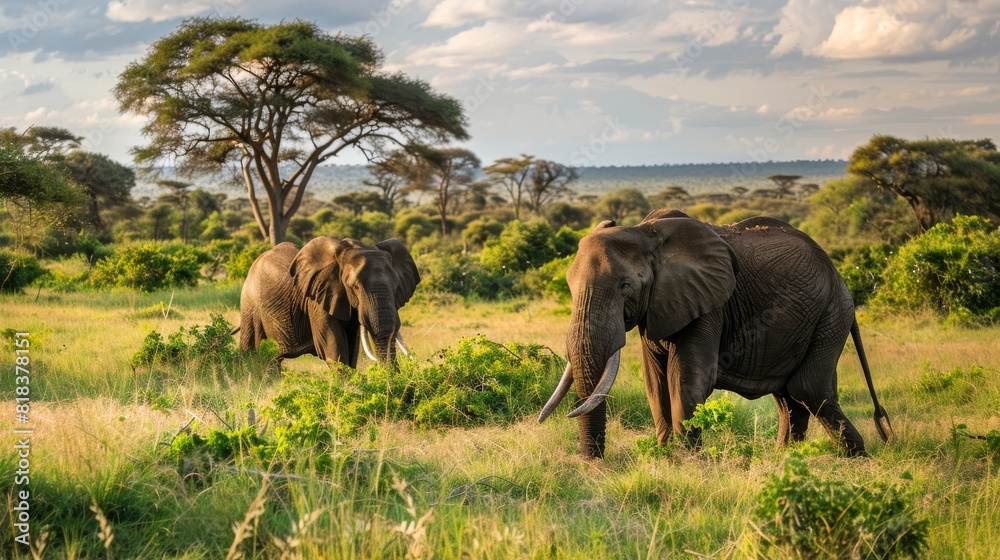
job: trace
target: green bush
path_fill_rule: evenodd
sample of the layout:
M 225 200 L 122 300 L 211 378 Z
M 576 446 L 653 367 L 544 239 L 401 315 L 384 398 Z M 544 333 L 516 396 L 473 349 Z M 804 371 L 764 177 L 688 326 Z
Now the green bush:
M 211 323 L 203 327 L 197 325 L 186 329 L 182 326 L 179 331 L 170 334 L 165 342 L 159 332 L 153 331 L 146 336 L 141 347 L 130 359 L 130 365 L 134 368 L 151 365 L 158 362 L 173 363 L 183 360 L 199 360 L 211 363 L 226 364 L 236 356 L 238 351 L 232 331 L 234 327 L 219 314 L 211 314 Z
M 884 273 L 895 250 L 892 246 L 883 244 L 863 245 L 849 249 L 831 251 L 830 256 L 835 263 L 839 272 L 844 279 L 856 305 L 863 305 L 881 286 Z
M 735 406 L 731 401 L 724 399 L 713 399 L 697 405 L 691 418 L 682 422 L 687 429 L 696 428 L 706 431 L 719 430 L 732 425 L 735 414 Z
M 95 265 L 90 280 L 96 288 L 127 288 L 145 292 L 149 292 L 172 287 L 188 287 L 196 285 L 199 278 L 201 265 L 211 261 L 205 253 L 187 245 L 179 244 L 162 244 L 154 242 L 144 242 L 118 246 L 112 255 L 99 260 Z
M 410 421 L 422 428 L 483 425 L 489 423 L 507 423 L 538 411 L 547 398 L 552 380 L 563 361 L 546 348 L 536 345 L 502 345 L 479 336 L 460 340 L 456 345 L 441 352 L 439 362 L 422 364 L 411 360 L 403 360 L 397 369 L 375 365 L 364 371 L 356 371 L 342 365 L 335 365 L 330 372 L 286 372 L 279 391 L 264 414 L 274 422 L 276 446 L 279 455 L 286 456 L 297 449 L 316 447 L 327 449 L 337 437 L 354 434 L 371 421 L 380 418 Z
M 551 260 L 537 269 L 526 271 L 519 284 L 519 292 L 535 297 L 544 296 L 553 296 L 561 302 L 567 302 L 572 298 L 566 278 L 566 273 L 574 257 L 568 256 Z
M 498 238 L 489 240 L 481 253 L 480 262 L 486 271 L 496 274 L 515 274 L 538 267 L 556 258 L 575 254 L 579 240 L 574 232 L 565 226 L 555 233 L 545 220 L 535 220 L 529 222 L 513 221 L 506 226 Z
M 18 292 L 43 276 L 46 272 L 31 254 L 12 251 L 8 249 L 0 249 L 0 292 Z
M 416 260 L 422 279 L 422 288 L 435 292 L 451 293 L 467 297 L 492 300 L 510 295 L 514 289 L 514 281 L 512 277 L 488 272 L 475 260 L 459 253 L 437 251 L 417 256 Z
M 253 262 L 262 254 L 270 249 L 270 245 L 262 242 L 248 244 L 230 239 L 214 240 L 203 249 L 213 261 L 207 276 L 212 278 L 219 267 L 225 270 L 227 280 L 241 280 L 246 277 Z
M 780 475 L 771 475 L 760 496 L 753 516 L 765 557 L 785 556 L 800 558 L 877 559 L 900 557 L 919 557 L 926 547 L 929 523 L 919 516 L 900 488 L 877 482 L 869 482 L 863 485 L 849 483 L 833 478 L 821 478 L 810 471 L 803 456 L 793 452 L 785 461 Z
M 891 260 L 884 274 L 885 282 L 872 301 L 873 305 L 889 310 L 917 310 L 927 307 L 946 315 L 955 315 L 960 319 L 995 319 L 1000 317 L 1000 231 L 983 218 L 976 216 L 956 216 L 952 223 L 941 223 L 905 244 Z
M 440 225 L 432 219 L 416 211 L 401 212 L 395 217 L 394 232 L 395 236 L 406 243 L 407 246 L 412 247 L 419 241 L 430 236 L 435 232 L 440 231 Z

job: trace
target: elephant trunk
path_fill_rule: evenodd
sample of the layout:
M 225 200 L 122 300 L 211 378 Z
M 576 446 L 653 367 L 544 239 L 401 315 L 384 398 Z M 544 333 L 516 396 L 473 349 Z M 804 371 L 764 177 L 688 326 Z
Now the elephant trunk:
M 367 294 L 367 304 L 359 312 L 359 318 L 361 325 L 362 346 L 370 359 L 383 363 L 394 364 L 396 360 L 396 346 L 398 331 L 398 317 L 394 304 L 394 300 L 391 293 L 386 292 L 372 291 Z
M 582 301 L 586 304 L 574 309 L 567 341 L 569 367 L 573 374 L 573 380 L 577 395 L 583 405 L 571 413 L 578 421 L 580 450 L 586 457 L 602 458 L 605 450 L 607 407 L 605 399 L 617 372 L 617 365 L 620 349 L 625 345 L 625 327 L 620 308 L 618 314 L 607 312 L 608 304 L 592 294 L 584 294 Z

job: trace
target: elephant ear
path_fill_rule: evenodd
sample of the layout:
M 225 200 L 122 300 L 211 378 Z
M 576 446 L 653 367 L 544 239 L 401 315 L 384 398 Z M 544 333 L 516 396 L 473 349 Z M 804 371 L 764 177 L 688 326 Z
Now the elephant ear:
M 295 285 L 304 296 L 317 302 L 331 315 L 340 320 L 349 320 L 351 316 L 351 307 L 347 293 L 341 281 L 341 268 L 338 258 L 344 247 L 344 242 L 327 237 L 317 237 L 305 245 L 297 254 L 293 260 L 289 271 Z
M 731 247 L 706 225 L 693 219 L 682 216 L 641 222 L 637 227 L 653 239 L 654 279 L 649 298 L 646 321 L 646 336 L 653 340 L 661 340 L 677 332 L 698 317 L 722 306 L 731 296 L 736 286 L 736 259 Z
M 377 248 L 388 253 L 391 259 L 392 265 L 400 280 L 395 293 L 395 303 L 397 309 L 401 307 L 411 298 L 420 279 L 419 273 L 413 259 L 403 243 L 396 239 L 387 239 L 376 244 Z

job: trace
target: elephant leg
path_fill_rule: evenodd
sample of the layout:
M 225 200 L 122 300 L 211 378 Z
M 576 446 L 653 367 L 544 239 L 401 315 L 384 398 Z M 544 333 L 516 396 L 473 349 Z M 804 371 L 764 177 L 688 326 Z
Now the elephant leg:
M 689 445 L 698 446 L 701 442 L 701 430 L 697 428 L 686 428 L 683 423 L 692 417 L 697 405 L 704 403 L 714 389 L 718 373 L 719 345 L 722 323 L 720 313 L 711 313 L 698 318 L 670 339 L 673 343 L 668 359 L 668 392 L 670 396 L 673 428 L 676 433 L 685 436 Z
M 784 393 L 774 393 L 774 398 L 778 407 L 779 425 L 778 442 L 779 446 L 787 445 L 789 441 L 802 441 L 807 430 L 810 417 L 809 409 L 803 404 Z
M 311 321 L 312 338 L 316 353 L 319 358 L 328 361 L 337 361 L 355 367 L 356 363 L 350 363 L 349 341 L 344 328 L 336 318 L 326 315 Z
M 865 449 L 863 438 L 843 412 L 838 401 L 825 401 L 818 406 L 816 415 L 829 435 L 836 440 L 848 456 L 853 457 L 869 456 Z
M 657 349 L 655 343 L 643 337 L 642 342 L 642 353 L 643 375 L 647 397 L 654 422 L 657 444 L 664 445 L 672 432 L 672 418 L 667 376 L 667 362 L 668 354 Z
M 832 319 L 819 324 L 816 332 L 825 334 L 815 338 L 807 354 L 798 368 L 788 381 L 786 388 L 788 394 L 791 398 L 800 402 L 819 420 L 826 431 L 842 448 L 848 456 L 866 456 L 863 438 L 843 412 L 838 402 L 837 387 L 837 365 L 845 343 L 850 324 L 842 325 L 833 323 Z

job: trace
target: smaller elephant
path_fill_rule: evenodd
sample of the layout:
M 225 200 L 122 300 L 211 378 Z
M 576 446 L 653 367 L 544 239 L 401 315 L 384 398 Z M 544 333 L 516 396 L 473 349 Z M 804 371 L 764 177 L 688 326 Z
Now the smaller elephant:
M 420 278 L 416 265 L 403 243 L 395 239 L 384 240 L 369 248 L 352 239 L 337 240 L 318 236 L 300 250 L 290 242 L 281 243 L 257 258 L 251 267 L 241 293 L 240 347 L 245 351 L 256 349 L 264 338 L 275 339 L 281 350 L 280 358 L 292 358 L 307 354 L 357 367 L 359 343 L 371 360 L 394 364 L 396 359 L 396 345 L 406 355 L 406 349 L 399 334 L 400 322 L 398 311 L 412 296 Z

